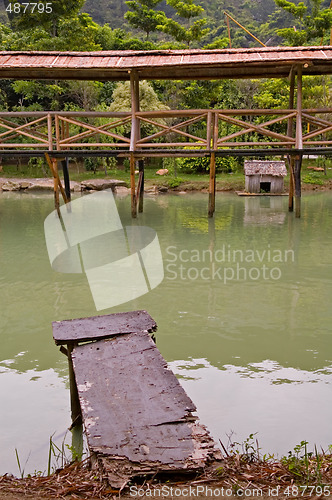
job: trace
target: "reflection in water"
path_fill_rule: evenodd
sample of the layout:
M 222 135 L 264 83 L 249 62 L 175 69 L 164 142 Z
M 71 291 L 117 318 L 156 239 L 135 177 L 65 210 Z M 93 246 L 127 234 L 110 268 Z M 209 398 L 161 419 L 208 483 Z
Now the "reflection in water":
M 328 193 L 303 197 L 301 220 L 287 213 L 287 197 L 241 198 L 231 195 L 218 195 L 215 220 L 208 220 L 206 216 L 207 199 L 205 195 L 163 196 L 146 198 L 144 212 L 135 222 L 130 221 L 130 198 L 116 200 L 122 224 L 149 226 L 157 231 L 164 259 L 165 278 L 161 285 L 146 295 L 116 308 L 105 310 L 101 314 L 145 308 L 158 323 L 157 345 L 181 379 L 187 391 L 197 405 L 200 415 L 216 437 L 221 439 L 232 430 L 239 441 L 256 431 L 263 451 L 285 453 L 304 438 L 325 448 L 332 443 L 330 428 L 332 406 L 330 396 L 332 353 L 330 296 L 332 291 L 331 258 L 332 195 Z M 0 196 L 0 291 L 1 303 L 0 332 L 1 336 L 0 377 L 2 403 L 0 415 L 2 428 L 0 472 L 18 473 L 14 449 L 18 449 L 23 460 L 31 453 L 26 472 L 46 468 L 49 437 L 55 432 L 62 435 L 70 423 L 67 363 L 52 341 L 51 321 L 97 315 L 85 275 L 67 275 L 54 272 L 49 265 L 43 231 L 44 218 L 53 210 L 53 198 L 49 195 L 31 196 L 12 194 Z
M 262 225 L 271 224 L 284 224 L 286 219 L 287 212 L 285 211 L 285 207 L 282 196 L 259 196 L 257 197 L 245 197 L 245 207 L 244 224 L 258 224 Z
M 229 435 L 233 441 L 242 442 L 251 434 L 255 433 L 263 453 L 267 450 L 286 454 L 304 439 L 312 443 L 331 443 L 331 434 L 327 423 L 332 421 L 332 405 L 326 403 L 330 401 L 332 368 L 312 372 L 290 368 L 284 368 L 274 361 L 268 360 L 242 367 L 227 365 L 221 370 L 211 366 L 207 360 L 195 359 L 184 362 L 175 361 L 170 364 L 174 372 L 178 375 L 183 386 L 190 397 L 197 402 L 199 416 L 209 429 L 216 440 L 220 439 L 226 446 Z

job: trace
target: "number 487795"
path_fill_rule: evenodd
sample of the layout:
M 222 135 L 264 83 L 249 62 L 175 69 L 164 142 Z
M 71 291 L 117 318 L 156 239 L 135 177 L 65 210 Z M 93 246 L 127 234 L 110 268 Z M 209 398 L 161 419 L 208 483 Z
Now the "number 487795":
M 17 14 L 32 13 L 36 12 L 37 13 L 52 13 L 53 9 L 52 6 L 52 2 L 43 3 L 41 2 L 23 2 L 21 3 L 11 3 L 6 7 L 6 11 L 12 14 Z

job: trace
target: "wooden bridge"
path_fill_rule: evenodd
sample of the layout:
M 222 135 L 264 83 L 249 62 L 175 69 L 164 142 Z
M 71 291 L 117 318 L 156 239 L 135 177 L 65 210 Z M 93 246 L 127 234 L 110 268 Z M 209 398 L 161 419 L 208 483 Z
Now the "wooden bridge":
M 159 51 L 141 52 L 129 51 L 85 53 L 25 52 L 0 52 L 0 78 L 31 79 L 63 79 L 112 81 L 131 80 L 131 112 L 0 112 L 0 155 L 21 156 L 46 156 L 54 177 L 56 200 L 60 189 L 65 201 L 70 200 L 69 179 L 66 159 L 75 156 L 125 156 L 130 158 L 130 179 L 133 218 L 137 216 L 137 202 L 139 198 L 141 211 L 144 186 L 144 162 L 139 162 L 139 183 L 136 191 L 135 178 L 136 161 L 153 156 L 208 156 L 210 160 L 209 216 L 213 216 L 215 208 L 215 156 L 263 156 L 270 157 L 287 155 L 290 177 L 289 210 L 293 210 L 294 194 L 296 216 L 300 217 L 301 181 L 301 165 L 303 154 L 332 155 L 332 108 L 318 109 L 302 109 L 302 75 L 327 75 L 332 73 L 332 47 L 277 47 L 254 49 Z M 139 80 L 146 79 L 279 78 L 289 76 L 289 109 L 209 109 L 140 111 Z M 58 174 L 58 160 L 63 161 L 64 188 Z M 143 125 L 150 125 L 152 133 L 143 135 Z

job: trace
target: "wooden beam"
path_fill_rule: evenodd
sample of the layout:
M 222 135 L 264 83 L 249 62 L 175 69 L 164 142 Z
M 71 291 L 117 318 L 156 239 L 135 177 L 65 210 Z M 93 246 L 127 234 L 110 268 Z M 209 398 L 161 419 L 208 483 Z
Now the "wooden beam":
M 139 139 L 139 119 L 136 114 L 139 110 L 139 80 L 137 71 L 134 70 L 130 72 L 131 103 L 131 111 L 132 119 L 131 134 L 130 147 L 130 151 L 134 151 L 136 148 L 136 144 Z
M 64 179 L 65 190 L 66 196 L 69 202 L 71 199 L 70 181 L 69 172 L 69 158 L 67 157 L 63 160 L 61 161 Z
M 138 212 L 141 213 L 143 212 L 144 202 L 144 159 L 140 159 L 139 161 L 138 159 L 139 175 L 138 198 Z
M 72 352 L 74 348 L 78 344 L 67 344 L 68 358 L 69 377 L 70 391 L 71 413 L 72 424 L 71 428 L 82 424 L 82 416 L 80 403 L 79 399 L 77 386 L 74 372 L 72 358 Z
M 48 153 L 45 153 L 45 157 L 48 164 L 55 180 L 54 182 L 54 186 L 59 188 L 65 203 L 68 203 L 69 201 L 67 198 L 66 194 L 61 182 L 58 172 L 57 164 L 57 160 L 58 159 L 54 158 L 51 159 Z
M 302 119 L 302 66 L 298 64 L 297 69 L 297 107 L 296 130 L 296 150 L 303 150 L 303 142 Z M 298 219 L 301 214 L 301 174 L 302 158 L 302 154 L 296 156 L 295 161 L 294 175 L 295 193 L 295 215 Z
M 289 211 L 292 212 L 294 208 L 294 166 L 295 160 L 294 156 L 290 156 L 288 161 L 289 167 L 289 174 L 290 178 L 289 183 Z
M 290 212 L 292 212 L 294 208 L 294 163 L 295 159 L 292 155 L 288 155 L 289 177 L 290 175 L 289 188 L 289 198 L 288 207 Z M 289 77 L 290 79 L 289 102 L 289 109 L 293 109 L 295 101 L 294 102 L 295 94 L 295 76 L 296 72 L 295 67 L 292 67 Z M 294 132 L 294 123 L 293 116 L 289 116 L 288 120 L 287 129 L 287 135 L 293 140 Z
M 302 159 L 302 155 L 298 155 L 295 159 L 294 177 L 295 191 L 295 215 L 298 219 L 301 215 L 301 173 Z
M 131 196 L 131 214 L 133 218 L 137 218 L 137 206 L 136 200 L 135 179 L 135 170 L 136 162 L 135 157 L 133 153 L 130 153 L 130 176 Z
M 209 197 L 208 216 L 209 218 L 213 217 L 215 210 L 215 197 L 216 175 L 216 169 L 215 154 L 216 153 L 212 152 L 210 158 L 210 172 L 209 193 Z

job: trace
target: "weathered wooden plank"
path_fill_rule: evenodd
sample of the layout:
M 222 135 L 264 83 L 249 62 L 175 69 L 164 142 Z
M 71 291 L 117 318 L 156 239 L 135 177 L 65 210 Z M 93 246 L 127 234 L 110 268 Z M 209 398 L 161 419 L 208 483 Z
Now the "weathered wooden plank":
M 156 323 L 146 311 L 142 310 L 106 315 L 55 322 L 53 322 L 53 337 L 57 345 L 65 344 L 73 342 L 79 342 L 107 338 L 111 336 L 123 333 L 142 332 L 152 332 L 156 330 Z
M 180 385 L 173 372 L 169 370 L 165 361 L 147 331 L 118 336 L 108 339 L 75 347 L 72 353 L 72 358 L 78 391 L 89 448 L 109 476 L 111 484 L 118 486 L 131 477 L 138 474 L 175 470 L 196 470 L 203 467 L 216 451 L 212 440 L 205 428 L 195 422 L 196 418 L 192 414 L 196 407 Z

